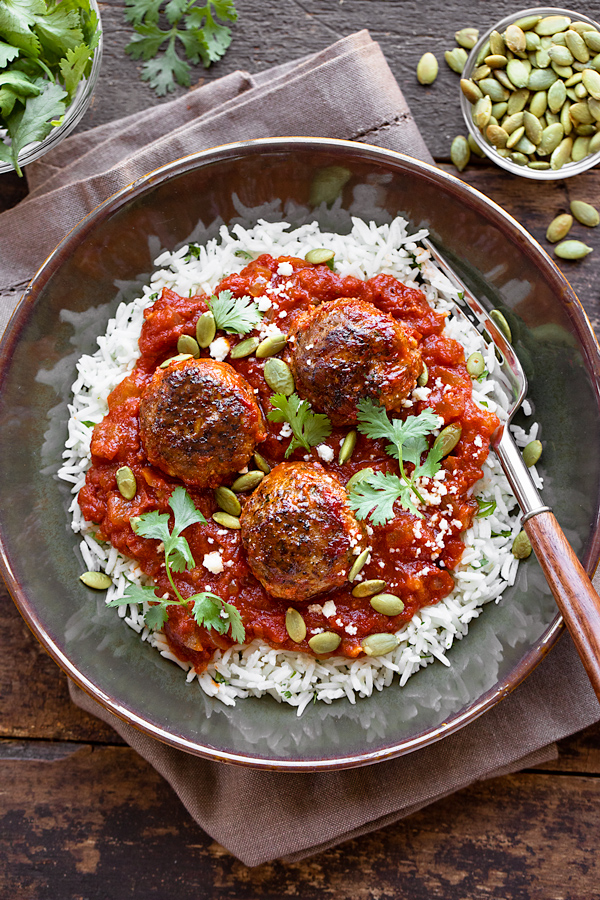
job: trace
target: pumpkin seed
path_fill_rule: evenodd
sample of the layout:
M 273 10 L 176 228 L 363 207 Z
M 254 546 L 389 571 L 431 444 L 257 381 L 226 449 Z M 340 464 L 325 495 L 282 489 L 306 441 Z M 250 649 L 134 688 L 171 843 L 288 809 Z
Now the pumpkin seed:
M 559 123 L 555 123 L 546 127 L 543 131 L 540 143 L 538 146 L 538 153 L 545 155 L 550 155 L 559 144 L 563 138 L 564 134 L 563 126 Z
M 352 582 L 360 572 L 366 563 L 370 553 L 369 547 L 360 553 L 353 564 L 348 575 L 348 581 Z
M 519 142 L 525 133 L 525 128 L 523 125 L 518 128 L 510 135 L 506 141 L 506 147 L 510 149 L 514 148 Z
M 308 641 L 308 643 L 313 652 L 318 655 L 325 654 L 335 651 L 341 642 L 341 637 L 337 634 L 333 632 L 322 632 L 315 635 Z
M 515 146 L 516 150 L 524 154 L 530 154 L 534 153 L 536 149 L 536 145 L 529 140 L 526 135 L 523 135 L 519 141 Z
M 536 116 L 527 111 L 523 115 L 523 123 L 527 137 L 536 147 L 540 143 L 543 131 L 543 129 L 539 120 Z
M 560 46 L 554 45 L 548 50 L 548 54 L 552 62 L 556 63 L 560 67 L 570 67 L 574 60 L 574 58 L 567 46 Z
M 589 49 L 583 37 L 574 30 L 569 29 L 565 34 L 565 39 L 566 45 L 574 58 L 580 62 L 587 63 L 590 57 Z
M 213 313 L 210 311 L 205 311 L 199 318 L 196 325 L 196 337 L 199 347 L 206 348 L 211 344 L 215 337 L 216 331 L 216 325 Z
M 529 557 L 532 551 L 532 547 L 527 535 L 524 531 L 520 531 L 513 540 L 512 549 L 513 556 L 518 559 L 524 559 Z
M 404 609 L 404 602 L 398 597 L 390 593 L 380 593 L 370 599 L 370 605 L 379 613 L 390 616 L 395 616 L 400 614 Z
M 531 15 L 529 16 L 520 18 L 514 23 L 524 31 L 527 31 L 531 29 L 534 29 L 537 24 L 541 21 L 542 17 L 541 15 Z
M 558 75 L 552 69 L 546 68 L 534 68 L 529 75 L 527 86 L 529 90 L 535 91 L 542 90 L 547 90 L 558 79 Z
M 451 69 L 458 74 L 462 74 L 468 55 L 465 49 L 461 47 L 457 47 L 444 53 L 444 57 L 446 62 Z
M 570 117 L 576 125 L 581 124 L 591 124 L 595 121 L 587 103 L 580 101 L 571 105 L 569 112 Z
M 564 82 L 566 88 L 574 87 L 582 81 L 582 76 L 581 72 L 577 72 L 569 78 Z
M 306 624 L 300 612 L 294 608 L 291 607 L 287 609 L 285 620 L 285 626 L 288 634 L 292 641 L 296 643 L 300 643 L 305 639 L 307 631 Z
M 559 122 L 563 126 L 564 136 L 568 136 L 573 129 L 573 124 L 569 112 L 571 103 L 567 100 L 566 100 L 561 110 Z
M 528 156 L 521 152 L 515 151 L 510 154 L 510 159 L 517 164 L 524 166 L 528 164 L 529 160 Z
M 177 344 L 177 349 L 179 354 L 188 354 L 195 358 L 198 358 L 200 354 L 200 349 L 196 340 L 191 335 L 184 334 L 179 337 Z
M 455 137 L 452 143 L 450 151 L 450 157 L 452 162 L 460 173 L 464 170 L 470 159 L 470 150 L 468 142 L 464 136 L 460 135 Z
M 491 49 L 490 44 L 490 40 L 485 41 L 477 56 L 476 61 L 476 66 L 480 66 L 484 58 L 489 54 Z
M 239 359 L 244 358 L 252 354 L 256 350 L 260 343 L 260 339 L 254 335 L 253 337 L 247 338 L 239 343 L 231 350 L 230 355 L 231 359 Z
M 466 366 L 468 374 L 473 378 L 477 378 L 481 376 L 485 370 L 485 361 L 483 356 L 480 351 L 475 351 L 467 358 Z
M 526 37 L 524 31 L 517 25 L 513 23 L 506 28 L 504 35 L 504 42 L 509 49 L 515 53 L 526 51 Z
M 428 375 L 429 375 L 427 366 L 423 360 L 423 368 L 421 374 L 418 376 L 417 381 L 418 386 L 423 387 L 427 385 L 428 381 Z
M 461 79 L 459 84 L 464 95 L 470 103 L 474 104 L 475 103 L 484 96 L 479 87 L 470 79 Z
M 361 646 L 366 655 L 370 657 L 381 656 L 394 650 L 399 645 L 399 639 L 393 634 L 381 633 L 368 636 L 361 641 Z
M 473 27 L 464 27 L 455 33 L 455 38 L 457 45 L 471 51 L 477 42 L 479 35 L 478 29 Z
M 253 455 L 254 462 L 259 470 L 266 474 L 269 474 L 271 470 L 271 467 L 265 459 L 256 451 Z
M 595 100 L 600 100 L 600 73 L 593 69 L 587 68 L 582 73 L 582 82 L 589 93 Z
M 508 99 L 508 111 L 509 115 L 522 111 L 525 107 L 529 98 L 530 94 L 529 90 L 525 88 L 513 92 Z
M 590 154 L 594 154 L 600 151 L 600 132 L 599 132 L 591 138 L 590 141 L 589 150 Z
M 590 137 L 596 133 L 596 126 L 591 124 L 584 124 L 575 126 L 575 134 L 581 136 L 585 136 Z
M 129 466 L 121 466 L 116 473 L 116 478 L 117 486 L 124 499 L 131 500 L 136 495 L 137 489 L 137 485 L 135 476 L 132 470 Z
M 295 387 L 294 379 L 291 371 L 288 365 L 282 360 L 276 357 L 269 357 L 265 363 L 263 373 L 265 381 L 274 392 L 283 394 L 289 396 L 294 393 Z
M 370 597 L 383 591 L 386 586 L 386 581 L 379 579 L 371 579 L 357 584 L 352 591 L 352 597 L 361 598 Z
M 239 530 L 241 526 L 239 518 L 231 515 L 223 511 L 217 511 L 212 516 L 213 520 L 223 527 L 232 530 Z
M 429 85 L 434 82 L 438 74 L 438 62 L 434 54 L 430 52 L 426 52 L 419 61 L 416 72 L 419 83 L 423 85 Z M 308 260 L 306 261 L 313 262 L 313 260 Z
M 589 155 L 590 137 L 578 136 L 574 142 L 571 157 L 574 163 L 583 159 Z
M 583 36 L 585 35 L 585 32 L 596 32 L 596 28 L 592 25 L 588 23 L 579 21 L 577 22 L 572 22 L 569 28 L 575 31 L 579 34 Z
M 568 233 L 573 223 L 573 217 L 570 215 L 565 213 L 559 215 L 553 219 L 547 229 L 546 238 L 550 243 L 555 243 L 564 239 Z
M 490 52 L 495 55 L 504 54 L 506 49 L 503 37 L 497 30 L 493 30 L 490 35 L 489 41 L 490 43 Z
M 270 335 L 260 342 L 256 350 L 255 354 L 257 358 L 265 358 L 273 356 L 281 351 L 287 345 L 287 336 L 281 333 Z
M 499 310 L 493 309 L 490 313 L 490 317 L 500 331 L 508 342 L 512 343 L 512 335 L 511 330 L 505 317 Z
M 594 98 L 590 97 L 587 102 L 589 110 L 593 117 L 597 122 L 600 121 L 600 102 Z
M 478 83 L 478 85 L 485 95 L 489 96 L 492 102 L 508 101 L 510 95 L 508 90 L 501 85 L 496 78 L 483 78 Z
M 502 126 L 509 136 L 518 128 L 524 124 L 524 112 L 519 112 L 514 114 L 507 116 L 502 123 Z
M 561 110 L 567 95 L 567 91 L 564 82 L 560 80 L 553 83 L 548 90 L 547 96 L 548 106 L 553 113 L 557 113 Z
M 345 437 L 339 452 L 338 461 L 338 465 L 344 465 L 350 460 L 354 451 L 357 441 L 357 434 L 356 430 L 351 430 Z
M 494 146 L 498 148 L 504 148 L 507 144 L 509 137 L 502 127 L 498 125 L 493 125 L 491 124 L 487 126 L 485 134 L 488 141 Z
M 565 137 L 551 155 L 550 162 L 551 169 L 558 170 L 570 160 L 573 143 L 573 139 L 570 137 Z
M 551 36 L 557 33 L 565 30 L 569 27 L 571 20 L 568 16 L 562 15 L 550 15 L 544 17 L 535 25 L 534 29 L 537 34 L 541 36 L 546 35 Z
M 520 59 L 516 58 L 508 62 L 506 73 L 513 85 L 518 89 L 527 87 L 529 79 L 529 70 Z
M 436 453 L 440 454 L 439 459 L 449 455 L 456 446 L 461 438 L 462 430 L 461 426 L 456 423 L 451 423 L 440 431 L 434 442 L 433 447 Z
M 348 481 L 346 485 L 346 492 L 349 493 L 354 488 L 362 482 L 368 480 L 374 473 L 374 469 L 371 467 L 365 467 L 365 468 L 358 470 Z
M 502 55 L 490 55 L 484 59 L 484 64 L 488 66 L 492 69 L 501 69 L 507 67 L 508 60 L 506 56 Z
M 160 369 L 164 369 L 174 363 L 193 358 L 189 353 L 187 354 L 179 354 L 175 356 L 163 361 L 159 366 Z
M 325 248 L 316 248 L 309 251 L 305 256 L 306 261 L 312 264 L 326 264 L 333 261 L 335 254 L 333 250 Z
M 485 77 L 488 77 L 491 73 L 491 69 L 485 65 L 481 65 L 473 70 L 473 78 L 476 82 L 480 80 Z
M 225 486 L 219 486 L 214 493 L 215 499 L 220 508 L 226 513 L 234 517 L 239 517 L 241 510 L 241 504 L 233 491 Z
M 488 124 L 491 114 L 492 106 L 492 102 L 489 96 L 485 96 L 478 100 L 475 104 L 472 111 L 472 117 L 475 124 L 479 129 L 483 129 Z M 509 102 L 509 112 L 510 110 L 510 100 Z
M 526 445 L 522 452 L 523 459 L 527 467 L 533 467 L 539 460 L 542 453 L 542 443 L 538 440 L 533 440 Z
M 577 240 L 567 240 L 557 245 L 554 249 L 555 255 L 562 259 L 569 260 L 576 260 L 581 259 L 588 255 L 594 249 Z
M 526 51 L 531 52 L 535 52 L 541 45 L 541 40 L 539 36 L 533 32 L 530 31 L 525 33 L 526 41 Z
M 600 34 L 596 31 L 587 31 L 582 35 L 585 43 L 588 48 L 594 53 L 600 52 Z
M 265 476 L 265 473 L 257 470 L 252 470 L 242 475 L 235 480 L 231 486 L 231 490 L 235 493 L 241 493 L 253 490 L 259 485 Z
M 472 153 L 481 158 L 485 158 L 485 154 L 483 150 L 479 146 L 476 141 L 473 135 L 470 132 L 467 139 L 471 153 Z
M 106 573 L 97 571 L 88 571 L 80 575 L 80 580 L 87 586 L 96 590 L 106 590 L 113 584 L 112 580 Z
M 539 119 L 545 113 L 547 106 L 547 91 L 536 91 L 534 94 L 529 105 L 529 109 L 530 113 Z
M 543 171 L 541 170 L 546 170 L 550 168 L 550 163 L 543 161 L 532 161 L 528 163 L 528 167 L 533 169 Z

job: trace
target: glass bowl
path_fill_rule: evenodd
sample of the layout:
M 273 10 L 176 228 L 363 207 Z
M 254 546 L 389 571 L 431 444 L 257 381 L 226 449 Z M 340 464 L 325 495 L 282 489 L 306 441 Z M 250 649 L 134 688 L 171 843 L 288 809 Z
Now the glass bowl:
M 562 179 L 579 174 L 592 168 L 600 162 L 600 150 L 574 162 L 568 162 L 558 169 L 536 170 L 515 162 L 511 158 L 500 155 L 496 148 L 487 141 L 472 120 L 472 105 L 460 90 L 462 113 L 469 131 L 478 146 L 490 160 L 507 171 L 519 176 L 541 181 Z M 580 13 L 563 8 L 545 7 L 535 7 L 514 12 L 496 23 L 482 35 L 468 57 L 461 78 L 470 79 L 477 65 L 481 52 L 493 31 L 503 33 L 510 24 L 529 16 L 565 15 L 576 21 L 584 22 L 591 25 L 600 32 L 600 24 Z M 590 59 L 597 54 L 592 51 Z M 549 156 L 545 158 L 549 161 Z
M 100 11 L 97 0 L 90 0 L 90 5 L 98 17 L 98 26 L 100 30 L 100 38 L 94 53 L 91 71 L 89 77 L 80 81 L 75 95 L 72 102 L 65 112 L 62 124 L 53 128 L 45 139 L 41 141 L 35 141 L 23 148 L 19 156 L 19 164 L 21 168 L 35 161 L 60 144 L 75 128 L 79 123 L 89 107 L 100 71 L 103 45 L 103 37 L 101 29 Z M 0 162 L 0 174 L 15 171 L 11 164 Z

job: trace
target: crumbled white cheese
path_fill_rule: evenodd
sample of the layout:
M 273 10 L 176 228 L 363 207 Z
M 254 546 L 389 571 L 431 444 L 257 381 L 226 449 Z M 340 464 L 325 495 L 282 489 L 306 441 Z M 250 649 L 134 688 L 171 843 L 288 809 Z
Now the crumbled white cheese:
M 321 459 L 326 462 L 331 462 L 334 457 L 334 453 L 333 449 L 326 444 L 319 444 L 316 448 L 318 454 Z
M 291 276 L 293 273 L 293 267 L 291 263 L 287 262 L 282 262 L 278 264 L 277 274 L 283 276 Z
M 427 387 L 416 387 L 412 392 L 412 397 L 416 400 L 420 401 L 424 401 L 428 398 L 431 393 L 431 389 Z
M 271 301 L 267 295 L 262 295 L 255 300 L 256 304 L 260 312 L 265 312 L 270 309 L 272 305 Z
M 224 571 L 223 561 L 219 551 L 213 551 L 204 555 L 202 564 L 207 570 L 214 574 L 218 574 Z
M 320 604 L 310 604 L 308 607 L 308 611 L 313 614 L 319 614 L 323 612 L 322 607 Z
M 332 617 L 337 614 L 337 609 L 335 604 L 333 600 L 328 600 L 323 604 L 322 609 L 323 615 L 328 618 Z
M 280 430 L 280 437 L 284 438 L 289 437 L 293 434 L 292 429 L 289 423 L 285 422 L 282 426 Z
M 227 340 L 223 337 L 219 337 L 212 342 L 209 347 L 210 354 L 212 358 L 218 361 L 223 361 L 227 356 L 229 354 L 230 346 Z
M 357 632 L 357 627 L 353 625 L 349 624 L 345 626 L 345 631 L 350 635 L 355 635 Z

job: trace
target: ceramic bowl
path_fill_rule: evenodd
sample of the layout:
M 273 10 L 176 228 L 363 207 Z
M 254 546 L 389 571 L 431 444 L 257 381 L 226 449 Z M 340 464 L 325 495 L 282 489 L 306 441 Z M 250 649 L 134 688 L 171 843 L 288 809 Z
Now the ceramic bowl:
M 500 604 L 490 604 L 450 652 L 451 668 L 436 663 L 416 673 L 402 690 L 395 684 L 367 699 L 310 705 L 302 716 L 268 696 L 225 707 L 185 681 L 179 668 L 161 657 L 104 605 L 103 596 L 83 587 L 78 577 L 85 568 L 68 518 L 69 488 L 56 477 L 66 433 L 67 405 L 79 355 L 94 352 L 96 339 L 121 299 L 135 295 L 161 248 L 176 249 L 192 234 L 198 242 L 216 235 L 221 222 L 253 225 L 259 217 L 296 223 L 315 217 L 323 227 L 349 231 L 351 214 L 382 223 L 401 213 L 416 228 L 425 227 L 481 301 L 504 311 L 531 384 L 530 398 L 545 446 L 541 469 L 546 481 L 545 501 L 552 506 L 576 550 L 590 571 L 599 558 L 598 497 L 600 458 L 588 448 L 600 446 L 597 345 L 577 298 L 555 265 L 523 228 L 486 197 L 443 171 L 395 153 L 363 144 L 320 139 L 282 138 L 223 146 L 179 160 L 128 186 L 95 210 L 70 233 L 33 279 L 7 329 L 1 346 L 0 425 L 1 490 L 0 525 L 2 571 L 19 610 L 35 634 L 67 674 L 97 701 L 151 736 L 199 756 L 269 768 L 310 771 L 361 765 L 409 752 L 446 736 L 487 711 L 530 673 L 560 635 L 562 624 L 535 559 L 530 559 Z M 344 174 L 325 201 L 319 193 L 333 169 Z
M 581 173 L 597 165 L 600 161 L 600 151 L 588 155 L 576 161 L 570 161 L 558 169 L 550 168 L 542 170 L 536 170 L 515 162 L 510 156 L 504 157 L 498 151 L 485 137 L 472 120 L 472 105 L 460 90 L 461 109 L 467 128 L 480 149 L 496 164 L 510 173 L 538 181 L 547 181 L 567 178 Z M 497 22 L 482 35 L 470 53 L 461 77 L 467 80 L 471 78 L 474 70 L 482 64 L 485 53 L 484 49 L 493 31 L 503 34 L 509 25 L 531 16 L 539 16 L 543 17 L 558 15 L 569 17 L 572 22 L 586 22 L 600 32 L 600 24 L 583 14 L 562 8 L 546 7 L 535 7 L 514 12 Z M 590 60 L 598 55 L 591 51 Z M 550 156 L 542 158 L 549 162 Z

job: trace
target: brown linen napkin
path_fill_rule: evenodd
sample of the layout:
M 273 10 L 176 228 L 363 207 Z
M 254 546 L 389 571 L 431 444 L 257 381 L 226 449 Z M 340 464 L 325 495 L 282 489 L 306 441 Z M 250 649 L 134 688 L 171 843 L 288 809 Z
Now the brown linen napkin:
M 167 779 L 199 826 L 249 866 L 277 858 L 296 860 L 395 821 L 475 781 L 538 764 L 556 756 L 555 741 L 598 720 L 600 710 L 569 637 L 563 637 L 548 659 L 509 698 L 463 730 L 429 747 L 395 760 L 339 773 L 281 774 L 209 762 L 166 746 L 120 721 L 71 684 L 71 696 L 78 705 L 110 723 L 120 735 Z M 365 141 L 432 161 L 379 47 L 362 31 L 313 56 L 252 76 L 240 71 L 160 106 L 152 109 L 69 138 L 53 152 L 26 170 L 32 193 L 18 207 L 0 215 L 0 332 L 4 327 L 24 285 L 59 240 L 95 205 L 139 176 L 178 157 L 225 142 L 258 137 L 294 135 L 334 137 Z M 238 812 L 253 810 L 252 827 Z

